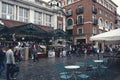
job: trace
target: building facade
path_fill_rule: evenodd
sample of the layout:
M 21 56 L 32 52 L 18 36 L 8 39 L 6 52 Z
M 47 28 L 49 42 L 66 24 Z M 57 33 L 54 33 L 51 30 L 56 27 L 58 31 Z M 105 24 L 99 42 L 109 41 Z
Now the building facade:
M 41 0 L 0 0 L 0 23 L 4 25 L 7 25 L 8 27 L 15 26 L 14 23 L 14 21 L 17 22 L 15 21 L 19 22 L 28 23 L 38 24 L 37 25 L 50 27 L 56 29 L 63 29 L 65 32 L 65 25 L 64 27 L 65 22 L 64 24 L 65 19 L 60 12 L 59 12 L 55 9 L 50 7 L 48 3 Z M 10 24 L 12 24 L 14 25 L 12 25 L 8 25 Z M 7 23 L 6 21 L 7 19 Z M 12 23 L 11 22 L 12 20 Z
M 120 15 L 118 13 L 117 16 L 117 28 L 120 28 Z
M 117 5 L 110 0 L 60 0 L 63 7 L 64 5 L 66 12 L 67 16 L 66 14 L 66 30 L 69 35 L 71 35 L 71 40 L 72 40 L 74 44 L 85 43 L 91 43 L 90 38 L 93 34 L 94 35 L 111 30 L 115 28 L 116 28 L 116 18 L 117 14 L 116 9 L 117 9 Z

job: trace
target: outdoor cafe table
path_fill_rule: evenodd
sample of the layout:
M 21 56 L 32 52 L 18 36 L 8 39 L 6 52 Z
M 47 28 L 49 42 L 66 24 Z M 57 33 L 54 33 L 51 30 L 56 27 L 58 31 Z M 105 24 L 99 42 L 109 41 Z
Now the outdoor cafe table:
M 74 76 L 75 80 L 77 80 L 76 76 L 75 75 L 75 71 L 73 71 L 80 68 L 80 66 L 76 65 L 68 65 L 64 67 L 67 69 L 72 70 L 73 70 L 72 75 Z
M 96 64 L 97 62 L 97 67 L 99 67 L 102 62 L 103 64 L 103 60 L 101 59 L 99 60 L 93 60 Z
M 94 60 L 95 63 L 102 63 L 104 61 L 102 60 Z
M 100 74 L 100 66 L 102 62 L 103 64 L 103 60 L 101 59 L 99 60 L 93 60 L 96 64 L 97 62 L 98 74 L 99 76 Z

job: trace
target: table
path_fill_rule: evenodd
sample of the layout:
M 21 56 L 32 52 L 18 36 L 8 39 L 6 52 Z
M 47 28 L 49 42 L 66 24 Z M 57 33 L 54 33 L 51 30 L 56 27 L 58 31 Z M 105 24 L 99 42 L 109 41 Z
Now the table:
M 100 60 L 92 60 L 96 63 L 98 63 L 97 67 L 99 67 L 100 64 L 104 62 L 103 61 L 102 59 Z
M 67 69 L 77 69 L 81 67 L 77 65 L 76 65 L 68 65 L 64 67 Z
M 77 65 L 68 65 L 64 67 L 67 69 L 73 70 L 72 74 L 74 76 L 75 80 L 77 80 L 75 73 L 74 69 L 75 71 L 75 69 L 79 69 L 81 67 Z
M 100 66 L 102 62 L 103 64 L 103 60 L 102 59 L 100 60 L 94 60 L 95 63 L 99 63 L 97 64 L 98 72 L 99 77 L 100 75 Z
M 102 60 L 94 60 L 95 63 L 102 63 L 104 61 Z

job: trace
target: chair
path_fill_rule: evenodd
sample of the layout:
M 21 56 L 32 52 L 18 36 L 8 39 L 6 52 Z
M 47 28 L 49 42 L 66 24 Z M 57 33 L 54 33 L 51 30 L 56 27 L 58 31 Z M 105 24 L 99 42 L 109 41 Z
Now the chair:
M 103 62 L 104 63 L 100 65 L 100 68 L 101 74 L 105 76 L 109 65 L 108 64 L 108 58 L 102 58 Z
M 86 74 L 79 74 L 81 75 L 77 75 L 77 77 L 83 80 L 88 80 L 89 78 L 90 77 Z
M 96 71 L 98 67 L 97 67 L 95 63 L 92 59 L 86 58 L 85 63 L 86 61 L 86 70 L 88 74 L 92 76 L 96 74 Z
M 84 62 L 78 61 L 80 62 L 76 62 L 75 64 L 81 66 L 79 67 L 84 67 L 85 66 Z
M 58 72 L 59 72 L 59 76 L 61 80 L 70 80 L 72 78 L 72 74 L 71 76 L 60 62 L 59 64 L 56 64 L 55 66 Z
M 77 65 L 81 67 L 84 67 L 85 66 L 84 62 L 80 61 L 78 62 L 76 62 L 75 65 Z M 75 71 L 75 72 L 77 75 L 83 73 L 80 71 Z
M 78 78 L 85 80 L 86 80 L 90 77 L 85 73 L 83 73 L 79 71 L 76 71 L 77 79 L 80 79 Z M 75 65 L 79 65 L 81 67 L 85 68 L 85 63 L 81 61 L 77 62 L 76 61 Z

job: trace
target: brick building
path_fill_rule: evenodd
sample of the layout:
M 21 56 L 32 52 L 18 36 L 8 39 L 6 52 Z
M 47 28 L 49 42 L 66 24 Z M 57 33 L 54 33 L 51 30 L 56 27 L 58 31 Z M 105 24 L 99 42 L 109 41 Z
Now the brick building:
M 116 25 L 116 18 L 117 14 L 116 9 L 117 9 L 117 5 L 110 0 L 60 0 L 63 7 L 64 5 L 66 12 L 67 16 L 66 14 L 66 30 L 69 35 L 71 35 L 71 40 L 72 40 L 74 44 L 83 43 L 89 43 L 91 42 L 90 39 L 91 36 L 94 35 L 104 32 L 108 31 L 117 27 L 115 27 Z

